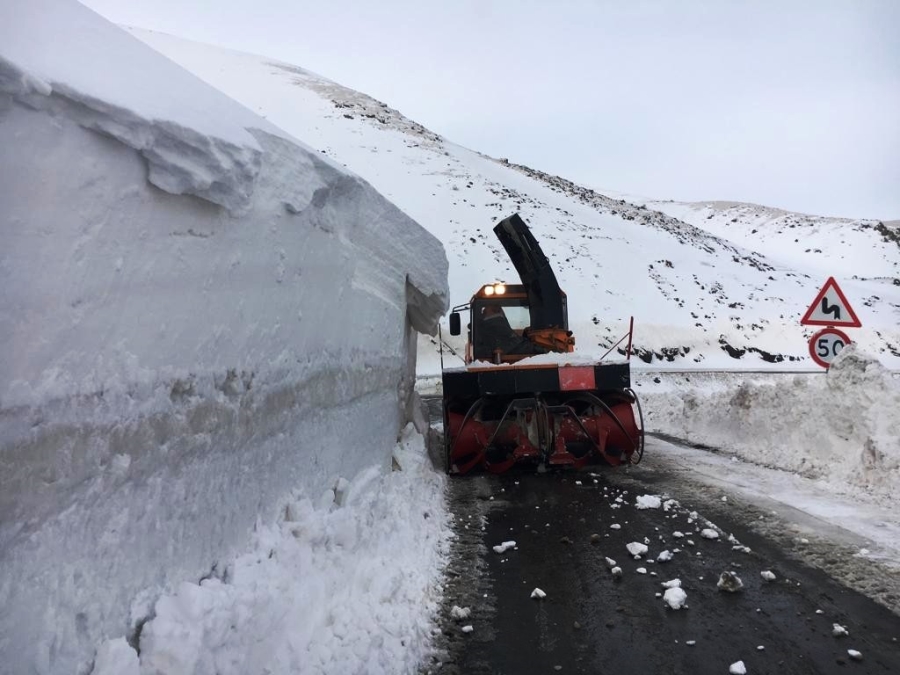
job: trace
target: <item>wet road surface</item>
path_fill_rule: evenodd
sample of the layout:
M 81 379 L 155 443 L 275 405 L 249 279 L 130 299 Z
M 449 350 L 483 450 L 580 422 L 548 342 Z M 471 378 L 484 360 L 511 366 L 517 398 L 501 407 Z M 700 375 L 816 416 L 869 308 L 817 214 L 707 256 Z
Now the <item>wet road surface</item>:
M 778 544 L 751 531 L 737 509 L 723 508 L 720 497 L 677 486 L 654 484 L 653 475 L 627 469 L 595 469 L 596 473 L 551 472 L 539 474 L 532 469 L 498 476 L 451 477 L 449 495 L 457 537 L 447 575 L 440 637 L 436 641 L 437 652 L 426 672 L 456 674 L 605 673 L 729 673 L 729 665 L 742 660 L 748 673 L 900 673 L 900 616 L 783 553 Z M 662 582 L 678 578 L 687 594 L 687 607 L 674 611 L 662 600 Z M 731 570 L 744 582 L 742 591 L 730 594 L 716 589 L 720 574 Z M 645 509 L 636 508 L 637 496 L 664 493 L 678 502 Z M 637 561 L 625 548 L 631 542 L 646 543 L 649 551 Z M 460 620 L 451 618 L 452 606 L 470 608 L 470 617 Z M 498 555 L 491 547 L 514 539 L 517 547 Z M 615 577 L 605 560 L 614 558 L 623 575 Z M 850 635 L 834 637 L 834 623 L 844 626 Z M 655 561 L 664 549 L 674 553 L 670 562 Z M 529 597 L 535 587 L 547 593 L 542 601 Z M 705 539 L 700 530 L 716 529 L 718 539 Z M 774 582 L 762 579 L 764 569 L 776 574 Z M 848 649 L 860 651 L 862 660 L 851 659 Z

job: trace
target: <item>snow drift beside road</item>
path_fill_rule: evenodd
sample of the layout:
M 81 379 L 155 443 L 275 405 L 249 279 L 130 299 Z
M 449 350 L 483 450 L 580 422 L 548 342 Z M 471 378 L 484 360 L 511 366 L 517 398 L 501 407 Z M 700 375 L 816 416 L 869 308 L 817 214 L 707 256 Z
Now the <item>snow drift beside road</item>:
M 300 493 L 288 501 L 277 524 L 258 526 L 249 550 L 218 570 L 219 576 L 199 583 L 182 583 L 174 593 L 157 600 L 154 618 L 145 625 L 140 636 L 140 660 L 134 650 L 117 648 L 121 641 L 112 640 L 100 650 L 116 654 L 92 675 L 120 675 L 140 667 L 140 675 L 305 673 L 314 674 L 358 673 L 391 675 L 415 672 L 428 647 L 439 601 L 440 575 L 448 549 L 449 526 L 443 492 L 445 477 L 432 469 L 421 436 L 409 425 L 393 455 L 402 469 L 385 475 L 376 465 L 362 472 L 336 493 L 328 491 L 318 501 Z
M 296 488 L 314 493 L 374 463 L 387 471 L 398 433 L 414 411 L 415 330 L 433 332 L 447 305 L 447 260 L 440 242 L 358 177 L 236 103 L 73 0 L 6 0 L 0 8 L 0 426 L 0 671 L 16 673 L 85 673 L 98 643 L 109 637 L 136 633 L 158 597 L 186 580 L 196 581 L 244 546 L 256 521 L 273 522 L 279 504 Z
M 822 481 L 840 492 L 862 488 L 874 495 L 894 497 L 900 480 L 900 382 L 875 359 L 850 344 L 839 355 L 827 373 L 819 376 L 782 376 L 779 383 L 755 381 L 751 374 L 738 386 L 729 386 L 719 377 L 717 382 L 711 382 L 702 375 L 690 375 L 694 382 L 685 382 L 685 376 L 672 373 L 663 375 L 661 384 L 654 384 L 642 375 L 639 391 L 647 419 L 648 429 L 677 435 L 733 453 L 749 461 L 798 473 Z

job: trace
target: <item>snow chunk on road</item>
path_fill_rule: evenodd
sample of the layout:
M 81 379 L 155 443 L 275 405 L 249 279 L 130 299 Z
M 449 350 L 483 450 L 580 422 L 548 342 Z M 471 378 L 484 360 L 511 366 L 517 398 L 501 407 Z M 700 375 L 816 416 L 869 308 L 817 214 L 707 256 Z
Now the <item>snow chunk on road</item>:
M 678 610 L 686 606 L 687 594 L 680 586 L 668 588 L 663 595 L 663 599 L 671 609 Z
M 648 549 L 647 545 L 637 542 L 632 542 L 628 544 L 627 543 L 626 547 L 630 554 L 634 556 L 639 556 L 647 553 Z
M 719 534 L 716 530 L 709 528 L 703 528 L 700 533 L 701 537 L 711 540 L 715 540 L 719 538 Z
M 611 572 L 614 577 L 621 577 L 623 573 L 621 567 L 616 566 L 611 569 Z
M 833 629 L 832 633 L 834 637 L 840 637 L 849 635 L 849 633 L 845 627 L 837 623 L 833 623 Z
M 679 539 L 685 537 L 684 533 L 681 533 L 683 532 L 675 530 L 672 535 L 675 538 Z
M 847 651 L 850 658 L 857 661 L 862 660 L 862 656 L 861 652 L 858 651 L 853 649 L 848 649 Z
M 741 579 L 733 572 L 726 571 L 721 573 L 717 583 L 717 587 L 719 590 L 733 593 L 743 589 L 743 584 Z
M 763 579 L 767 581 L 773 581 L 777 578 L 775 574 L 769 570 L 763 570 L 760 574 Z
M 621 529 L 621 525 L 616 523 L 614 523 L 610 525 L 610 529 L 617 530 Z
M 542 599 L 546 597 L 546 593 L 541 589 L 536 587 L 532 592 L 530 597 L 533 599 Z
M 675 555 L 671 551 L 667 550 L 663 550 L 663 551 L 659 553 L 656 559 L 659 563 L 671 561 Z
M 676 578 L 662 583 L 660 584 L 665 588 L 675 588 L 680 587 L 682 583 L 680 579 Z
M 494 552 L 501 554 L 505 552 L 510 549 L 514 548 L 516 545 L 516 541 L 507 541 L 493 547 Z
M 608 567 L 611 568 L 615 567 L 617 565 L 616 561 L 608 557 L 605 557 L 605 561 Z
M 635 506 L 639 509 L 658 509 L 662 505 L 662 501 L 660 497 L 656 495 L 645 494 L 636 498 Z
M 730 675 L 746 675 L 747 671 L 746 667 L 743 661 L 738 661 L 730 665 L 729 670 Z
M 466 625 L 461 628 L 462 633 L 469 633 L 473 632 L 474 629 L 472 625 Z
M 647 573 L 647 569 L 643 567 L 640 567 L 636 569 L 636 572 L 640 574 L 645 574 Z
M 465 619 L 469 617 L 471 613 L 471 609 L 468 607 L 463 608 L 458 606 L 454 605 L 451 610 L 451 617 L 456 620 L 461 620 Z

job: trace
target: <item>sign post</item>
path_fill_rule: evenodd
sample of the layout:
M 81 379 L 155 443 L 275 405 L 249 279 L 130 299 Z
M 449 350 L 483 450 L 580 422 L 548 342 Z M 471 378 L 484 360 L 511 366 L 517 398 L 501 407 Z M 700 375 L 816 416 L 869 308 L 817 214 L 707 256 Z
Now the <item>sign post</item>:
M 835 326 L 850 327 L 861 327 L 862 325 L 846 297 L 832 275 L 825 283 L 801 320 L 801 325 L 823 326 L 827 327 L 815 333 L 809 341 L 809 352 L 813 360 L 819 365 L 827 369 L 845 346 L 851 343 L 850 338 Z
M 801 325 L 828 326 L 861 327 L 861 323 L 846 298 L 844 294 L 833 277 L 829 277 L 801 321 Z
M 851 342 L 850 338 L 843 332 L 833 327 L 829 327 L 816 332 L 809 341 L 809 351 L 812 358 L 817 364 L 827 369 L 843 348 L 845 346 Z

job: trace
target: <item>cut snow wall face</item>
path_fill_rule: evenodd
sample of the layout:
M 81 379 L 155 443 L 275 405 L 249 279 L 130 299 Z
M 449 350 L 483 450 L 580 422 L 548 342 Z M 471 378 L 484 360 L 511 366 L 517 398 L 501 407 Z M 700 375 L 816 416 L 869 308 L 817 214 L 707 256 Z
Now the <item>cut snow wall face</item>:
M 290 139 L 261 126 L 248 131 L 258 161 L 240 209 L 195 191 L 196 196 L 167 193 L 146 153 L 73 111 L 64 88 L 44 83 L 5 62 L 0 65 L 0 319 L 0 608 L 0 663 L 11 672 L 68 673 L 86 669 L 101 640 L 131 632 L 160 592 L 183 580 L 195 581 L 240 549 L 257 518 L 272 520 L 282 499 L 294 488 L 317 492 L 373 463 L 389 468 L 390 452 L 406 415 L 414 376 L 412 329 L 433 332 L 447 305 L 447 261 L 440 243 L 361 180 Z M 108 106 L 109 126 L 121 111 Z

